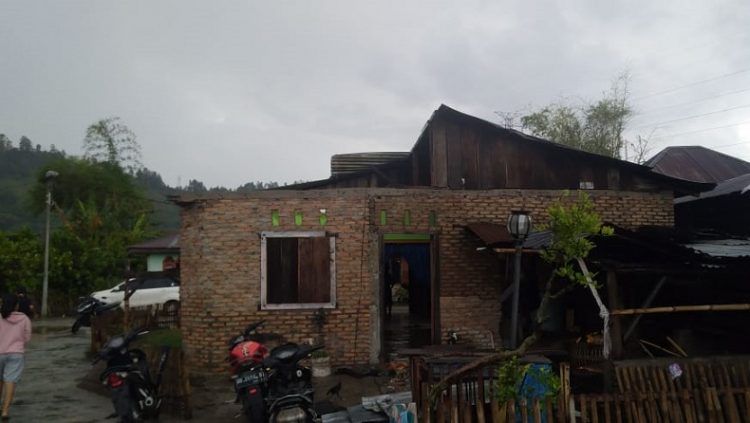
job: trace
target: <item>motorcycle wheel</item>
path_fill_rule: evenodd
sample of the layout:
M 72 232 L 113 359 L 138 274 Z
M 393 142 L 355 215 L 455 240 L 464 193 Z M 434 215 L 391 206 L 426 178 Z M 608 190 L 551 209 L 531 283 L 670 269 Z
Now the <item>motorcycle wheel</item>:
M 82 325 L 82 321 L 79 319 L 77 319 L 73 324 L 71 329 L 71 333 L 76 334 Z
M 262 397 L 259 394 L 257 400 L 247 396 L 248 395 L 244 392 L 240 393 L 242 404 L 243 413 L 245 414 L 247 423 L 267 423 L 264 405 Z
M 131 398 L 129 386 L 125 385 L 112 391 L 112 401 L 117 415 L 122 423 L 138 423 L 142 421 L 141 416 L 136 408 L 137 406 Z

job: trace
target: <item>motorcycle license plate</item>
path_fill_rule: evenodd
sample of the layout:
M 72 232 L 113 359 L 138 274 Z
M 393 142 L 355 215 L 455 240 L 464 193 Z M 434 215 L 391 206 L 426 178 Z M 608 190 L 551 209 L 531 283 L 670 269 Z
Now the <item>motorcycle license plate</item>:
M 250 372 L 239 375 L 235 380 L 235 387 L 239 389 L 249 386 L 255 385 L 259 385 L 265 382 L 265 372 L 262 370 L 255 370 Z

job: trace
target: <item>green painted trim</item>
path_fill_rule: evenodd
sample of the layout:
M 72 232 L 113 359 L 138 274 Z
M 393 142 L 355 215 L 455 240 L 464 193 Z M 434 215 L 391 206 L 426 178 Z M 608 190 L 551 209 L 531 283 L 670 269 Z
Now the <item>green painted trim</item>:
M 326 213 L 321 213 L 319 217 L 319 222 L 321 226 L 325 226 L 327 223 L 328 219 Z
M 387 211 L 385 210 L 381 210 L 380 213 L 380 224 L 382 225 L 386 225 L 387 223 Z
M 435 210 L 431 210 L 429 213 L 429 225 L 432 226 L 437 226 L 437 213 Z
M 299 226 L 302 225 L 303 218 L 302 213 L 301 211 L 295 211 L 294 218 L 295 225 Z
M 272 226 L 279 226 L 280 224 L 280 217 L 279 210 L 274 210 L 276 209 L 272 210 L 272 217 L 271 215 L 272 222 Z
M 411 211 L 409 210 L 405 210 L 404 215 L 404 225 L 407 226 L 411 225 Z
M 384 241 L 431 241 L 431 235 L 422 233 L 388 233 L 383 235 Z

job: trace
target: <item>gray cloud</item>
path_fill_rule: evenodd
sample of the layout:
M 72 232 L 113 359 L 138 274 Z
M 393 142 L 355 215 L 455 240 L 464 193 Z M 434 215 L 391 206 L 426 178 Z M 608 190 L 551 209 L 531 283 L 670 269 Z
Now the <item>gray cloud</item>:
M 750 104 L 750 91 L 700 101 L 696 100 L 750 87 L 750 72 L 739 73 L 664 94 L 651 94 L 750 68 L 749 4 L 741 0 L 724 0 L 716 2 L 652 1 L 607 2 L 587 1 L 352 2 L 348 1 L 305 2 L 91 1 L 72 2 L 5 1 L 0 6 L 0 130 L 16 141 L 22 134 L 45 146 L 54 144 L 72 154 L 79 154 L 85 128 L 96 119 L 116 115 L 132 128 L 142 146 L 146 166 L 161 173 L 169 185 L 197 178 L 209 186 L 235 186 L 254 180 L 292 181 L 327 177 L 330 155 L 348 151 L 409 150 L 433 109 L 442 102 L 487 119 L 497 119 L 493 111 L 518 111 L 564 99 L 596 99 L 620 71 L 630 70 L 633 102 L 640 114 L 633 118 L 628 136 L 652 133 L 654 123 Z M 720 151 L 750 160 L 750 124 L 671 137 L 664 136 L 750 120 L 750 107 L 667 124 L 653 132 L 655 150 L 668 145 L 697 144 L 721 146 Z

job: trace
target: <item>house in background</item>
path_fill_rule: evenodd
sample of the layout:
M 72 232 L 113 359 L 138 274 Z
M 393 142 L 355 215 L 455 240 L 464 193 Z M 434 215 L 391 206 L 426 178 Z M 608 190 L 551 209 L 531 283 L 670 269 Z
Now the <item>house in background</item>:
M 547 208 L 569 190 L 587 190 L 602 219 L 628 229 L 649 226 L 673 227 L 673 198 L 712 189 L 714 184 L 688 181 L 652 172 L 649 167 L 573 149 L 488 122 L 441 105 L 432 115 L 409 153 L 375 153 L 333 156 L 331 178 L 273 190 L 238 195 L 206 196 L 187 194 L 172 199 L 181 207 L 181 321 L 187 358 L 195 368 L 218 370 L 224 368 L 225 340 L 252 321 L 267 320 L 265 330 L 285 335 L 291 342 L 316 339 L 325 343 L 334 365 L 376 362 L 394 346 L 392 320 L 386 313 L 387 293 L 397 274 L 400 284 L 407 277 L 408 302 L 400 330 L 419 332 L 407 342 L 413 347 L 444 342 L 453 331 L 478 349 L 502 344 L 508 335 L 502 328 L 503 304 L 500 297 L 510 284 L 508 260 L 487 250 L 484 242 L 466 229 L 478 223 L 504 225 L 512 210 L 529 210 L 536 224 L 545 223 Z M 533 286 L 543 275 L 527 275 L 525 285 Z
M 147 272 L 160 272 L 166 270 L 174 269 L 179 267 L 180 253 L 180 249 L 179 242 L 180 238 L 179 234 L 171 234 L 129 246 L 127 250 L 129 257 L 141 258 L 145 259 Z
M 717 183 L 750 173 L 750 162 L 739 159 L 702 146 L 672 146 L 664 149 L 647 161 L 645 165 L 651 167 L 654 172 L 677 178 L 693 181 Z
M 716 254 L 736 257 L 741 256 L 750 256 L 750 163 L 704 147 L 694 146 L 668 147 L 660 152 L 647 162 L 657 172 L 670 176 L 696 181 L 718 183 L 714 189 L 694 195 L 688 195 L 675 199 L 675 223 L 681 238 L 694 247 L 708 254 Z

